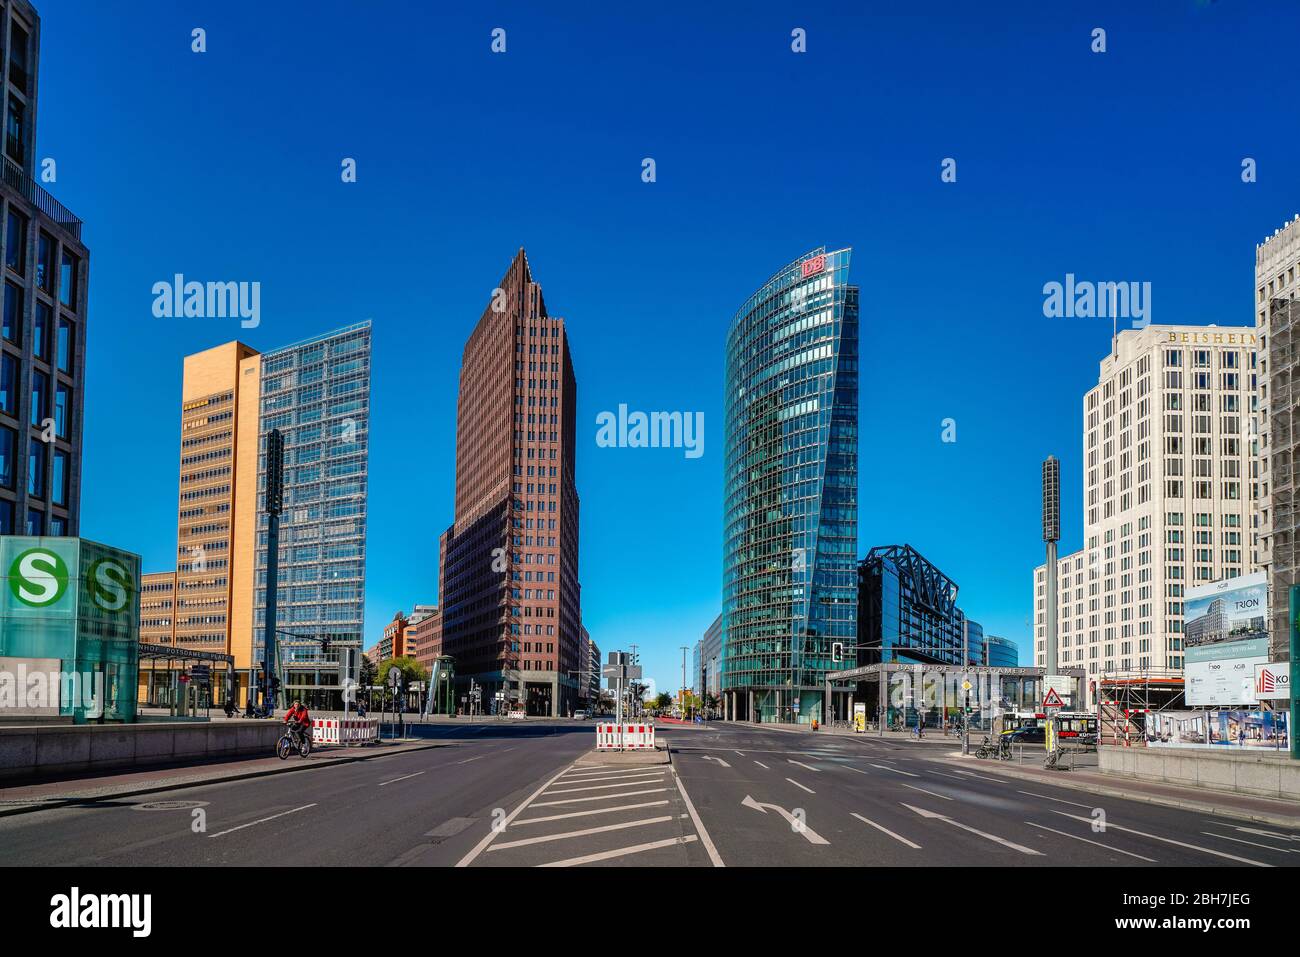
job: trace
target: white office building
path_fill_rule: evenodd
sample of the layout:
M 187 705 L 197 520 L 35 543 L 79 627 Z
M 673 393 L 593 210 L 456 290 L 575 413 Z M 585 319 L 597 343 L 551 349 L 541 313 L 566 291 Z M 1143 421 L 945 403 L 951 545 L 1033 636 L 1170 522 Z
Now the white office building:
M 1082 668 L 1088 673 L 1087 706 L 1096 703 L 1092 684 L 1101 677 L 1171 677 L 1183 673 L 1183 597 L 1185 589 L 1255 571 L 1251 548 L 1252 488 L 1251 408 L 1255 387 L 1256 332 L 1250 327 L 1154 325 L 1118 333 L 1111 354 L 1102 359 L 1098 384 L 1083 397 L 1083 548 L 1058 559 L 1058 666 Z M 1035 666 L 1046 665 L 1045 565 L 1035 569 Z

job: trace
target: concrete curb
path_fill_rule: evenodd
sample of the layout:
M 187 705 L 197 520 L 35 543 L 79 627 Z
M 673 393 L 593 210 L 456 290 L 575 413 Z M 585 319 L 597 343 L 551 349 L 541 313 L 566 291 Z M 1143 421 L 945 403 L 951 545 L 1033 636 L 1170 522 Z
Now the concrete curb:
M 577 758 L 574 763 L 575 767 L 607 768 L 612 767 L 650 767 L 671 764 L 670 749 L 664 746 L 653 751 L 647 750 L 616 752 L 591 751 Z
M 1177 797 L 1154 794 L 1147 794 L 1089 782 L 1070 780 L 1068 771 L 1059 772 L 1059 776 L 1047 781 L 1037 775 L 1024 773 L 1008 768 L 995 766 L 990 762 L 981 761 L 979 766 L 987 771 L 1007 777 L 1048 786 L 1058 786 L 1106 796 L 1217 815 L 1250 822 L 1268 824 L 1300 830 L 1300 808 L 1295 816 L 1288 816 L 1246 811 L 1240 808 Z M 960 765 L 970 764 L 970 758 L 948 756 L 937 760 L 947 764 Z
M 354 763 L 378 757 L 409 753 L 447 746 L 445 742 L 432 742 L 396 751 L 377 751 L 347 756 L 316 764 L 288 761 L 281 767 L 180 779 L 144 786 L 128 786 L 123 789 L 81 793 L 36 800 L 32 803 L 9 807 L 0 806 L 0 818 L 72 806 L 87 802 L 129 797 L 289 773 L 316 770 L 337 765 Z

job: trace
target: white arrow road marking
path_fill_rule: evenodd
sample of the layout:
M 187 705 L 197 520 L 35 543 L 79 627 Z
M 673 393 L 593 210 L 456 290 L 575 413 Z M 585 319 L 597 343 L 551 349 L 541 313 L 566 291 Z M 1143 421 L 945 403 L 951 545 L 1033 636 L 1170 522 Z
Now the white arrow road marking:
M 718 757 L 707 755 L 703 755 L 703 760 L 712 761 L 716 762 L 724 768 L 729 768 L 731 767 L 729 763 L 723 759 Z
M 918 777 L 921 775 L 899 769 L 873 763 L 872 766 L 878 768 L 907 776 Z
M 1105 826 L 1107 830 L 1115 829 L 1190 849 L 1201 851 L 1216 856 L 1260 867 L 1271 867 L 1272 865 L 1210 849 L 1155 835 L 1107 822 Z M 1053 813 L 1086 823 L 1090 824 L 1094 823 L 1092 818 L 1075 815 L 1060 811 L 1053 810 Z
M 992 834 L 977 829 L 942 814 L 913 806 L 900 801 L 903 806 L 925 818 L 936 819 L 943 821 L 966 831 L 1027 855 L 1038 856 L 1044 856 L 1040 852 Z
M 796 820 L 793 814 L 780 806 L 773 804 L 758 802 L 747 794 L 741 804 L 759 811 L 765 815 L 768 809 L 778 812 L 796 832 L 802 834 L 810 843 L 818 845 L 829 845 L 830 842 L 820 836 L 805 823 L 796 824 Z
M 792 759 L 788 759 L 789 763 L 794 764 L 801 767 L 806 769 L 812 772 L 818 772 L 818 769 L 811 766 L 802 762 Z
M 1122 854 L 1153 863 L 1158 862 L 1154 859 L 1112 847 L 1103 843 L 1044 826 L 1030 821 L 1025 821 L 1028 825 L 1063 836 L 1104 848 L 1109 851 Z
M 921 849 L 921 846 L 903 837 L 875 822 L 855 812 L 851 812 L 853 817 L 867 824 L 892 837 L 902 843 L 914 849 Z

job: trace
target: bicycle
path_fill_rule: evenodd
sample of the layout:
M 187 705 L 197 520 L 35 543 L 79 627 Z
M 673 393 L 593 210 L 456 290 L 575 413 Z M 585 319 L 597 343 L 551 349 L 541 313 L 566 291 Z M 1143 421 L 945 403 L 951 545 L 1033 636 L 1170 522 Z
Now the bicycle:
M 277 754 L 281 760 L 286 760 L 292 751 L 297 750 L 301 757 L 307 758 L 311 752 L 312 744 L 310 733 L 305 733 L 295 728 L 287 728 L 277 743 Z

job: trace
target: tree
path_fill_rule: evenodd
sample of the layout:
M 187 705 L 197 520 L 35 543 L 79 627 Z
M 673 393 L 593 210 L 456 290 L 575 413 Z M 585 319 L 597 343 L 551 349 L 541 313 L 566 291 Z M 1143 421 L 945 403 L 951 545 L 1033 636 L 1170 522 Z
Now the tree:
M 655 706 L 659 711 L 669 710 L 672 706 L 673 700 L 672 695 L 666 692 L 660 692 L 655 700 Z
M 376 682 L 378 673 L 375 665 L 366 655 L 362 654 L 359 669 L 358 681 L 360 689 L 365 693 L 367 704 L 370 699 L 370 690 Z

